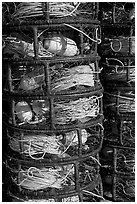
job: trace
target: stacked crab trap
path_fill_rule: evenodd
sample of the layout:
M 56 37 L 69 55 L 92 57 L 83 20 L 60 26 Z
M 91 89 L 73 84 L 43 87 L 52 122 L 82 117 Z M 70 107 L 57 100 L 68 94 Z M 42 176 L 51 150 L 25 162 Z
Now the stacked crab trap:
M 5 110 L 4 119 L 6 125 L 8 144 L 7 154 L 5 163 L 7 183 L 8 187 L 7 192 L 13 201 L 45 201 L 66 202 L 70 201 L 75 202 L 81 202 L 85 201 L 94 202 L 104 200 L 100 171 L 99 152 L 102 146 L 103 138 L 103 107 L 102 103 L 103 89 L 99 79 L 100 70 L 99 65 L 100 58 L 97 52 L 97 47 L 100 42 L 100 27 L 97 19 L 98 13 L 98 3 L 61 3 L 34 3 L 24 2 L 20 3 L 8 2 L 10 3 L 3 3 L 3 78 L 4 83 L 3 90 L 3 101 L 7 106 L 9 111 Z
M 121 3 L 105 3 L 109 6 L 107 12 L 107 5 L 105 8 L 105 4 L 101 5 L 102 15 L 102 42 L 99 49 L 101 57 L 100 67 L 103 67 L 102 76 L 102 82 L 104 89 L 104 95 L 103 99 L 104 107 L 104 139 L 101 152 L 100 153 L 102 169 L 101 167 L 102 180 L 104 189 L 104 197 L 112 201 L 125 202 L 133 202 L 135 199 L 135 28 L 134 22 L 135 14 L 133 13 L 134 9 L 134 3 L 128 3 L 123 2 Z M 111 6 L 113 10 L 109 9 Z

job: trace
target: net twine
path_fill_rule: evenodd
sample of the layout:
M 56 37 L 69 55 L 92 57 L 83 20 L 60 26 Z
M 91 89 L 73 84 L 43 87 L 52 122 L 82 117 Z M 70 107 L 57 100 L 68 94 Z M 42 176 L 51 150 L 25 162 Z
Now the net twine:
M 126 96 L 111 94 L 107 92 L 105 92 L 109 97 L 110 95 L 109 100 L 109 101 L 113 103 L 110 103 L 107 105 L 106 106 L 118 107 L 120 112 L 135 112 L 135 98 L 129 96 L 134 96 L 136 95 L 131 93 L 133 92 L 129 92 L 127 98 Z M 115 101 L 115 98 L 119 98 L 119 105 L 115 104 L 117 103 L 112 101 Z
M 55 123 L 58 124 L 65 124 L 68 122 L 72 122 L 76 120 L 82 121 L 84 118 L 88 120 L 88 118 L 94 118 L 98 115 L 100 110 L 99 103 L 99 99 L 103 98 L 102 97 L 102 95 L 98 97 L 97 96 L 93 96 L 88 98 L 80 98 L 79 100 L 62 103 L 63 102 L 55 102 L 54 106 L 55 108 Z
M 58 77 L 53 79 L 51 82 L 51 90 L 54 91 L 59 91 L 68 89 L 73 87 L 74 86 L 80 86 L 80 85 L 93 87 L 95 82 L 95 76 L 94 76 L 97 72 L 95 71 L 94 64 L 89 64 L 91 65 L 83 65 L 75 66 L 69 69 L 65 69 L 62 74 Z M 53 73 L 53 70 L 52 71 Z M 54 76 L 54 73 L 53 74 Z
M 70 156 L 67 154 L 66 153 L 69 148 L 69 147 L 78 145 L 78 136 L 76 131 L 72 131 L 65 134 L 65 137 L 66 141 L 64 145 L 61 141 L 63 136 L 59 135 L 60 136 L 51 135 L 53 136 L 44 136 L 40 135 L 34 136 L 30 135 L 26 136 L 25 135 L 23 139 L 18 139 L 14 137 L 12 137 L 7 133 L 10 140 L 9 144 L 10 148 L 14 150 L 15 151 L 21 152 L 21 154 L 24 154 L 31 157 L 33 159 L 37 160 L 44 159 L 44 157 L 46 153 L 58 155 L 59 157 L 66 156 Z M 82 144 L 84 145 L 90 135 L 85 129 L 83 129 L 81 130 L 82 138 Z M 24 144 L 23 145 L 23 151 L 20 150 L 20 143 Z M 42 154 L 42 156 L 40 157 L 33 157 L 40 154 Z

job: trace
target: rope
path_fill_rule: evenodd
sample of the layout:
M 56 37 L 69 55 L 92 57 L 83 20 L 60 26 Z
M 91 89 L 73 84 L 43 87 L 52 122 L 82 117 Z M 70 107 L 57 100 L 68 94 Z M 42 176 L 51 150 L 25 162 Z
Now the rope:
M 24 170 L 26 171 L 22 170 L 19 173 L 20 181 L 21 179 L 20 183 L 17 183 L 17 179 L 15 180 L 14 178 L 14 181 L 17 185 L 29 190 L 40 190 L 51 187 L 52 188 L 60 189 L 64 186 L 62 185 L 66 185 L 66 181 L 71 174 L 75 172 L 74 171 L 73 165 L 67 165 L 67 168 L 65 169 L 61 167 L 57 168 L 43 168 L 29 167 L 31 168 Z
M 129 183 L 128 185 L 126 180 L 126 186 L 122 184 L 122 183 L 117 184 L 122 187 L 123 193 L 128 196 L 131 196 L 131 192 L 129 193 L 125 191 L 125 188 L 127 187 L 132 188 L 132 189 L 135 193 L 135 185 L 130 186 Z
M 97 162 L 97 163 L 100 167 L 101 165 L 99 161 L 99 160 L 92 156 L 90 156 L 90 158 Z
M 111 94 L 107 92 L 104 93 L 108 95 L 108 96 L 112 96 L 110 97 L 109 98 L 109 102 L 113 102 L 111 103 L 110 103 L 106 106 L 111 106 L 118 107 L 120 112 L 135 112 L 135 98 L 132 97 L 128 97 L 119 95 Z M 112 101 L 114 100 L 115 102 L 115 98 L 113 97 L 119 98 L 119 105 L 115 104 L 117 103 Z M 131 94 L 131 96 L 135 96 L 134 94 L 130 93 L 128 93 L 128 95 Z
M 78 100 L 67 102 L 55 102 L 54 106 L 55 108 L 55 123 L 58 124 L 64 124 L 68 122 L 72 122 L 76 120 L 80 120 L 81 121 L 83 119 L 87 119 L 87 117 L 92 118 L 96 118 L 99 113 L 100 108 L 99 105 L 99 100 L 102 96 L 99 97 L 95 96 L 91 96 L 93 97 L 85 98 L 81 98 Z
M 61 67 L 59 71 L 57 70 L 52 70 L 53 74 L 54 75 L 50 77 L 52 78 L 51 85 L 51 90 L 55 92 L 58 91 L 69 89 L 73 87 L 82 86 L 80 85 L 84 86 L 93 87 L 95 82 L 95 78 L 94 74 L 97 72 L 94 72 L 94 64 L 92 64 L 92 66 L 87 65 L 83 65 L 75 66 L 71 68 L 65 68 L 65 70 L 64 71 L 64 67 Z M 56 77 L 57 76 L 59 77 Z
M 84 35 L 89 39 L 94 42 L 100 44 L 101 43 L 101 39 L 98 39 L 97 33 L 98 31 L 98 27 L 96 30 L 96 39 L 98 40 L 96 40 L 92 38 L 84 32 L 71 25 L 64 23 L 64 25 L 69 27 L 75 30 L 76 30 Z
M 17 7 L 16 11 L 15 12 L 12 16 L 13 19 L 20 18 L 18 19 L 27 18 L 41 16 L 43 16 L 43 10 L 42 3 L 34 2 L 26 2 L 24 3 L 20 3 Z M 49 11 L 44 11 L 47 12 L 48 12 L 50 16 L 59 17 L 76 16 L 78 7 L 79 7 L 80 3 L 77 3 L 77 4 L 75 7 L 72 2 L 68 3 L 62 3 L 60 2 L 56 3 L 53 2 L 49 3 Z
M 27 156 L 31 157 L 32 159 L 37 160 L 44 159 L 46 153 L 51 154 L 57 155 L 60 157 L 64 156 L 68 156 L 70 155 L 66 154 L 67 150 L 72 146 L 77 146 L 78 144 L 78 138 L 77 131 L 73 131 L 65 133 L 65 144 L 64 144 L 61 142 L 62 138 L 62 136 L 56 136 L 52 135 L 52 136 L 48 135 L 46 136 L 40 135 L 32 136 L 34 135 L 23 136 L 22 139 L 17 138 L 13 137 L 10 136 L 8 130 L 7 133 L 9 140 L 9 145 L 11 149 Z M 84 145 L 87 140 L 87 138 L 91 136 L 85 129 L 83 129 L 81 130 L 81 134 L 82 144 Z M 40 157 L 36 157 L 36 155 L 40 155 L 41 154 L 43 155 Z M 23 152 L 20 148 L 21 145 L 23 148 Z M 34 156 L 35 154 L 35 158 Z
M 103 200 L 105 200 L 103 197 L 92 192 L 85 190 L 82 191 L 88 194 L 102 199 Z
M 135 53 L 134 49 L 136 48 L 134 48 L 135 44 L 134 46 L 135 42 L 135 37 L 134 36 L 128 37 L 123 37 L 122 35 L 122 39 L 118 38 L 120 39 L 108 39 L 112 42 L 110 42 L 110 46 L 113 52 L 120 52 L 121 51 L 122 53 L 121 49 L 124 48 L 124 42 L 123 44 L 121 41 L 124 40 L 128 41 L 129 44 L 129 40 L 130 38 L 131 40 L 131 45 L 132 48 L 131 53 Z M 116 44 L 113 42 L 114 40 L 119 42 L 119 48 L 120 49 L 116 50 L 113 48 L 113 44 Z M 127 50 L 128 48 L 126 44 L 125 47 Z M 129 47 L 130 45 L 128 45 Z
M 34 47 L 33 43 L 29 43 L 22 40 L 18 39 L 15 37 L 6 37 L 8 38 L 4 38 L 5 45 L 3 49 L 3 53 L 6 54 L 11 54 L 18 55 L 18 56 L 26 58 L 27 57 L 34 57 Z M 52 57 L 55 55 L 51 53 L 45 49 L 44 49 L 41 41 L 39 41 L 38 44 L 38 57 Z

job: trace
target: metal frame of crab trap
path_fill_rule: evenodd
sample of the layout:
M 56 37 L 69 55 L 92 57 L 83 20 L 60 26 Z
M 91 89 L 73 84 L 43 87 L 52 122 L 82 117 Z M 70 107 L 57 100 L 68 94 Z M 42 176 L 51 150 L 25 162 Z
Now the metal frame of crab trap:
M 79 201 L 86 201 L 87 199 L 95 201 L 102 200 L 103 198 L 102 185 L 99 174 L 100 165 L 97 162 L 99 158 L 98 153 L 101 148 L 103 140 L 103 130 L 101 126 L 99 129 L 100 134 L 99 145 L 93 151 L 86 154 L 82 154 L 82 148 L 81 135 L 79 134 L 81 129 L 86 128 L 97 126 L 103 122 L 102 116 L 100 119 L 92 121 L 81 126 L 77 126 L 79 146 L 78 144 L 78 155 L 70 158 L 62 158 L 48 159 L 48 157 L 41 160 L 37 161 L 30 159 L 23 155 L 22 158 L 15 153 L 12 152 L 12 154 L 9 152 L 12 156 L 8 156 L 7 162 L 6 164 L 10 182 L 9 187 L 9 193 L 11 197 L 21 199 L 27 200 L 36 199 L 51 199 L 56 197 L 55 201 L 61 201 L 62 198 L 68 197 L 72 197 L 77 195 L 79 197 Z M 19 172 L 23 166 L 28 168 L 32 166 L 39 168 L 44 167 L 48 167 L 53 168 L 57 166 L 61 166 L 63 167 L 71 164 L 74 166 L 75 184 L 71 190 L 71 185 L 64 190 L 58 191 L 60 190 L 50 189 L 49 191 L 45 189 L 36 191 L 29 190 L 25 189 L 20 186 L 15 185 L 11 178 L 15 176 L 15 180 L 17 179 L 20 184 Z M 96 174 L 94 174 L 94 178 L 90 179 L 85 185 L 81 179 L 85 179 L 81 175 L 82 173 L 80 169 L 86 161 L 87 166 L 89 162 L 94 163 L 90 166 L 92 167 L 94 166 L 96 170 Z M 30 132 L 32 133 L 32 130 L 27 130 L 15 127 L 7 127 L 15 131 L 20 132 L 21 135 Z M 67 132 L 66 127 L 64 130 L 60 129 L 45 131 L 43 130 L 42 132 L 48 133 L 63 132 Z M 91 171 L 85 169 L 83 175 L 86 179 L 86 172 Z M 35 130 L 33 133 L 36 134 L 41 133 L 41 131 Z M 76 128 L 71 126 L 70 130 L 74 130 Z M 89 160 L 90 156 L 92 161 Z M 14 175 L 18 172 L 17 176 Z M 91 172 L 92 174 L 92 169 Z
M 4 93 L 4 99 L 10 105 L 11 109 L 11 118 L 8 122 L 7 128 L 11 128 L 13 132 L 16 131 L 22 136 L 26 133 L 31 133 L 42 134 L 46 133 L 50 134 L 58 132 L 64 132 L 76 130 L 78 135 L 78 154 L 70 158 L 56 158 L 53 160 L 48 158 L 41 159 L 37 162 L 31 159 L 29 159 L 24 155 L 20 155 L 14 152 L 9 148 L 6 163 L 7 167 L 8 177 L 10 181 L 9 188 L 9 193 L 11 197 L 20 199 L 25 201 L 27 200 L 40 198 L 39 199 L 55 198 L 56 197 L 55 201 L 62 201 L 62 198 L 76 195 L 79 197 L 79 201 L 93 200 L 94 201 L 103 199 L 102 194 L 102 184 L 101 179 L 99 173 L 99 160 L 98 153 L 102 145 L 103 137 L 103 132 L 102 125 L 103 117 L 103 109 L 102 98 L 103 90 L 101 85 L 99 82 L 99 73 L 98 62 L 99 58 L 97 54 L 97 43 L 99 42 L 98 35 L 98 30 L 99 26 L 96 24 L 92 24 L 85 20 L 81 23 L 77 22 L 76 24 L 70 19 L 66 22 L 71 24 L 71 26 L 75 26 L 81 30 L 85 28 L 93 29 L 94 31 L 96 41 L 94 44 L 94 53 L 90 53 L 87 57 L 83 51 L 83 45 L 85 37 L 81 31 L 79 35 L 80 45 L 80 55 L 72 57 L 59 57 L 47 58 L 49 57 L 41 58 L 38 57 L 38 31 L 42 29 L 56 30 L 60 30 L 65 27 L 66 30 L 70 30 L 72 28 L 60 23 L 60 21 L 52 24 L 44 25 L 41 20 L 37 26 L 37 22 L 24 22 L 19 25 L 14 24 L 9 27 L 8 33 L 11 31 L 17 31 L 21 29 L 33 31 L 34 47 L 34 59 L 21 59 L 15 60 L 7 58 L 3 62 L 7 60 L 8 68 L 8 79 L 7 77 L 8 84 L 7 88 Z M 87 62 L 95 62 L 96 78 L 97 82 L 95 87 L 83 90 L 83 92 L 77 91 L 71 91 L 59 92 L 56 94 L 51 92 L 50 88 L 49 65 L 51 63 L 80 62 L 78 61 Z M 62 167 L 69 164 L 73 164 L 74 168 L 74 182 L 75 184 L 71 190 L 71 184 L 68 189 L 59 190 L 51 189 L 39 191 L 35 190 L 30 190 L 22 188 L 19 181 L 19 186 L 15 184 L 15 180 L 20 181 L 20 172 L 21 168 L 26 166 L 31 167 L 31 165 L 38 168 L 43 167 L 55 167 L 55 165 Z M 77 122 L 73 124 L 59 125 L 55 125 L 54 102 L 56 100 L 72 100 L 87 97 L 93 96 L 94 94 L 99 98 L 99 115 L 87 122 L 83 123 Z M 11 68 L 11 64 L 22 65 L 29 66 L 35 64 L 35 65 L 39 64 L 44 66 L 44 70 L 45 80 L 47 86 L 46 89 L 41 92 L 34 92 L 28 93 L 14 92 L 12 84 L 12 77 Z M 41 100 L 46 99 L 49 101 L 50 117 L 50 124 L 46 126 L 40 124 L 32 125 L 26 124 L 26 126 L 20 126 L 16 123 L 16 119 L 14 110 L 15 106 L 15 101 L 22 100 Z M 86 128 L 96 127 L 96 125 L 99 129 L 99 144 L 96 146 L 98 147 L 91 152 L 83 154 L 82 149 L 82 142 L 81 129 Z M 94 178 L 89 180 L 89 182 L 85 185 L 82 180 L 80 173 L 84 176 L 87 173 L 86 168 L 84 174 L 79 171 L 82 164 L 85 161 L 89 162 L 89 158 L 91 159 L 95 166 Z M 7 33 L 6 27 L 4 27 L 2 31 Z M 11 151 L 13 156 L 9 157 Z M 20 144 L 22 150 L 23 143 Z

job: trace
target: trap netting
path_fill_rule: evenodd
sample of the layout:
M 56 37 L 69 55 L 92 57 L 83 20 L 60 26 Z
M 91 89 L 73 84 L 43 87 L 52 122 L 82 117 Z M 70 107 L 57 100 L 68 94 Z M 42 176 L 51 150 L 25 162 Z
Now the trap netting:
M 7 63 L 3 65 L 6 70 L 5 79 L 5 83 L 4 87 L 5 91 L 9 91 L 11 93 L 24 95 L 27 94 L 32 94 L 47 95 L 48 91 L 51 93 L 73 93 L 86 92 L 93 91 L 99 88 L 101 88 L 101 84 L 99 78 L 99 74 L 101 71 L 98 65 L 98 61 L 93 62 L 88 58 L 86 59 L 81 58 L 70 61 L 56 61 L 56 60 L 44 62 L 45 61 L 25 62 L 17 62 Z
M 70 95 L 61 95 L 57 97 L 53 96 L 48 97 L 44 96 L 23 96 L 13 97 L 5 99 L 5 101 L 10 100 L 8 103 L 10 107 L 10 113 L 5 116 L 9 119 L 9 123 L 16 127 L 19 127 L 25 129 L 45 130 L 50 128 L 52 126 L 58 127 L 59 125 L 63 130 L 67 125 L 71 126 L 78 125 L 79 123 L 83 124 L 87 122 L 91 122 L 96 119 L 102 117 L 102 101 L 103 93 L 102 95 L 102 89 L 90 93 L 82 94 L 76 94 L 72 96 Z
M 116 176 L 116 183 L 114 185 L 114 190 L 115 188 L 114 195 L 114 200 L 120 202 L 135 202 L 135 181 L 134 177 L 129 178 L 131 177 Z
M 115 90 L 114 91 L 107 89 L 108 90 L 104 92 L 104 108 L 107 110 L 111 110 L 111 111 L 120 115 L 125 114 L 127 114 L 127 116 L 134 115 L 135 113 L 135 92 L 134 88 L 126 90 L 126 88 L 125 86 L 125 90 L 119 89 L 121 88 L 118 88 Z
M 81 23 L 77 23 L 73 22 L 69 23 L 66 22 L 61 24 L 54 23 L 50 24 L 45 24 L 32 26 L 31 24 L 19 26 L 9 26 L 9 31 L 3 25 L 3 39 L 2 37 L 3 57 L 11 58 L 18 60 L 24 59 L 29 60 L 33 60 L 33 58 L 45 59 L 49 59 L 63 57 L 75 57 L 88 55 L 91 57 L 95 57 L 97 54 L 97 45 L 101 43 L 100 25 L 95 24 L 79 22 Z
M 104 56 L 116 56 L 114 57 L 121 56 L 134 56 L 135 54 L 135 26 L 129 25 L 120 24 L 118 25 L 112 24 L 114 25 L 110 25 L 102 26 L 102 41 L 100 45 L 99 46 L 98 53 Z
M 111 143 L 119 144 L 126 147 L 135 147 L 135 118 L 128 119 L 120 118 L 119 119 L 114 117 L 112 118 L 107 118 L 104 122 L 103 127 L 104 125 L 104 140 L 105 140 Z
M 25 160 L 29 159 L 38 160 L 44 159 L 44 161 L 54 160 L 69 159 L 75 158 L 79 157 L 80 154 L 84 156 L 86 155 L 90 155 L 91 151 L 93 153 L 99 151 L 102 145 L 103 137 L 103 130 L 102 121 L 100 120 L 96 120 L 94 124 L 90 127 L 89 124 L 82 128 L 62 131 L 61 130 L 56 132 L 52 131 L 52 133 L 48 132 L 47 133 L 43 131 L 43 134 L 37 131 L 23 131 L 20 129 L 16 129 L 12 127 L 8 126 L 7 127 L 7 133 L 9 149 L 9 154 L 16 154 L 16 157 L 21 158 Z
M 135 21 L 135 3 L 133 2 L 104 2 L 99 4 L 100 9 L 99 16 L 99 20 L 106 24 L 109 23 L 124 23 L 131 22 Z
M 13 198 L 14 197 L 21 198 L 25 200 L 36 200 L 51 199 L 56 198 L 56 201 L 62 199 L 69 198 L 73 196 L 77 196 L 81 200 L 89 198 L 94 201 L 99 199 L 103 200 L 102 193 L 102 188 L 98 187 L 101 183 L 99 172 L 99 164 L 98 157 L 94 156 L 93 158 L 86 158 L 79 161 L 75 161 L 73 162 L 56 164 L 55 162 L 50 164 L 39 163 L 35 163 L 29 162 L 30 163 L 23 162 L 12 157 L 8 157 L 6 164 L 7 169 L 8 177 L 10 181 L 9 186 L 9 191 Z M 85 193 L 89 196 L 84 196 Z
M 133 202 L 135 198 L 135 148 L 131 147 L 125 147 L 118 145 L 117 146 L 112 143 L 111 142 L 111 146 L 109 143 L 105 141 L 103 145 L 103 147 L 100 153 L 101 173 L 102 177 L 102 181 L 104 189 L 104 197 L 107 197 L 109 200 L 114 201 L 125 202 L 129 202 L 127 201 Z
M 114 57 L 112 58 L 106 58 L 103 60 L 102 61 L 100 66 L 104 67 L 103 68 L 102 74 L 104 83 L 107 81 L 124 82 L 130 84 L 134 84 L 135 82 L 135 58 L 129 58 L 123 57 L 122 59 L 120 58 Z

